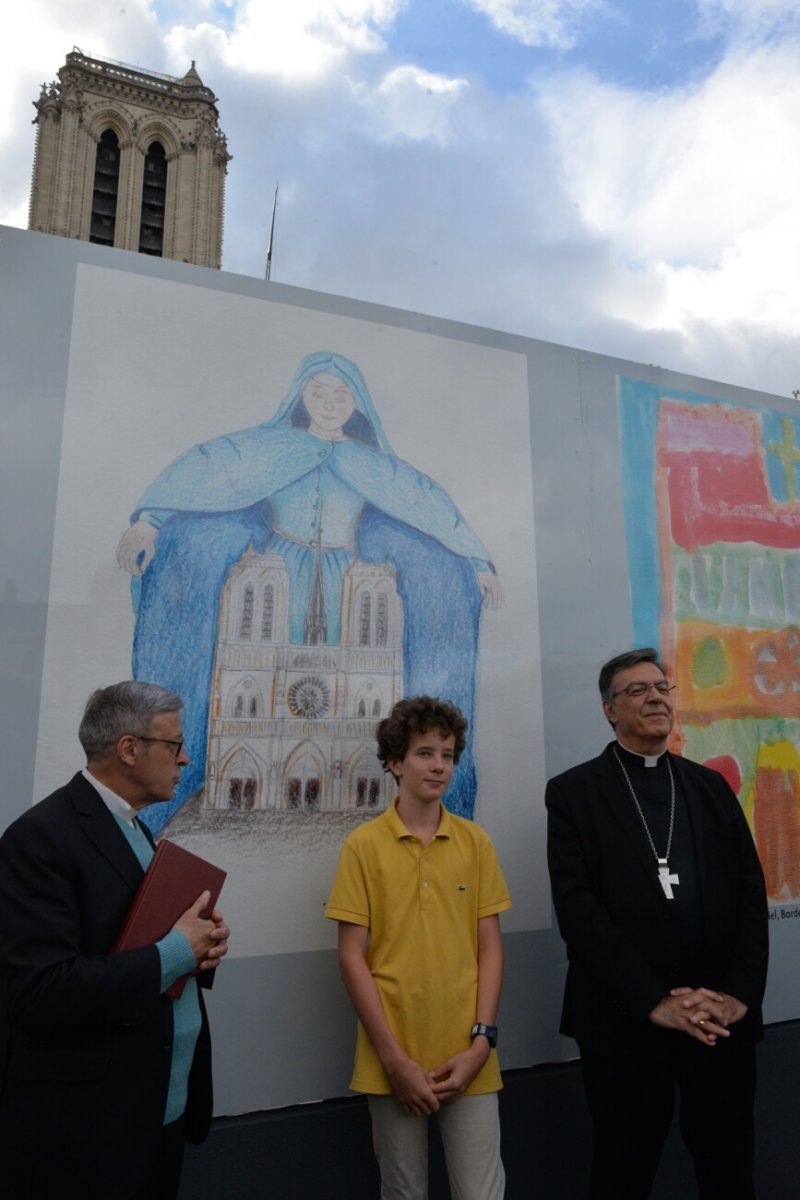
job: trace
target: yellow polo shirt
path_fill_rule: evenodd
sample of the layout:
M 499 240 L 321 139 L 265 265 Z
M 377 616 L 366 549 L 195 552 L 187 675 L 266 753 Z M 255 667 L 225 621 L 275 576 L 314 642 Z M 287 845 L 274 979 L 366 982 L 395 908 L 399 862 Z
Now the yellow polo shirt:
M 449 813 L 442 805 L 439 829 L 428 847 L 407 830 L 397 812 L 397 799 L 384 814 L 354 830 L 345 840 L 325 917 L 369 928 L 370 938 L 367 959 L 390 1028 L 408 1056 L 429 1070 L 470 1046 L 470 1030 L 475 1021 L 478 976 L 477 921 L 511 908 L 508 890 L 489 837 L 479 825 Z M 370 1040 L 359 1022 L 354 1072 L 349 1086 L 356 1091 L 380 1095 L 393 1091 Z M 466 1094 L 481 1094 L 500 1090 L 502 1083 L 495 1051 L 468 1088 Z

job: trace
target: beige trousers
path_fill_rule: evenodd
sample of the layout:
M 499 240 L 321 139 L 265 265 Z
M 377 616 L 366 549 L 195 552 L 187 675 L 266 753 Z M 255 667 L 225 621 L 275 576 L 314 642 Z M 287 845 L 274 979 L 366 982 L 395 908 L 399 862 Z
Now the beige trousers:
M 436 1115 L 443 1144 L 452 1200 L 503 1200 L 505 1189 L 505 1174 L 500 1155 L 500 1133 L 497 1092 L 483 1095 L 466 1096 L 442 1105 Z M 428 1118 L 406 1113 L 394 1095 L 369 1095 L 368 1101 L 372 1124 L 373 1143 L 381 1174 L 381 1200 L 428 1200 Z

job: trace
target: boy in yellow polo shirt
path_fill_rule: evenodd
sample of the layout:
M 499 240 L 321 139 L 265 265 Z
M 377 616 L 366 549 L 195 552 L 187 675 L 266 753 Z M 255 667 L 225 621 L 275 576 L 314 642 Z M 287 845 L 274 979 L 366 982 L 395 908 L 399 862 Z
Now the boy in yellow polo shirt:
M 453 1200 L 503 1200 L 505 1177 L 501 1160 L 497 1094 L 502 1085 L 496 1054 L 496 1012 L 501 991 L 503 956 L 498 914 L 512 906 L 490 839 L 479 825 L 447 812 L 441 801 L 466 741 L 467 722 L 458 709 L 446 702 L 424 696 L 401 700 L 377 727 L 378 757 L 398 782 L 399 794 L 389 810 L 353 831 L 345 841 L 325 916 L 339 921 L 339 963 L 344 982 L 360 1021 L 351 1089 L 368 1093 L 374 1145 L 381 1172 L 383 1200 L 427 1200 L 427 1116 L 437 1113 Z

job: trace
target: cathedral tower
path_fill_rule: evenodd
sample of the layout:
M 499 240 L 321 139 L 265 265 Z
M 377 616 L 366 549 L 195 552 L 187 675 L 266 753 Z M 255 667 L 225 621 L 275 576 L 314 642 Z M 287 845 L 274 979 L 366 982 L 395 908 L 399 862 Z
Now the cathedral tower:
M 221 258 L 225 177 L 230 154 L 219 126 L 215 95 L 201 81 L 193 63 L 182 80 L 92 57 L 74 48 L 58 73 L 58 81 L 44 86 L 35 103 L 37 131 L 29 220 L 30 229 L 219 269 Z

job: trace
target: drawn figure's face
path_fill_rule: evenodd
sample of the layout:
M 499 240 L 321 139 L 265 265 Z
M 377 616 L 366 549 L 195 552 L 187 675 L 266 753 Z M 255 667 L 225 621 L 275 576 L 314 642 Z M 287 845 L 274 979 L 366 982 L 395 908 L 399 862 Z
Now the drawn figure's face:
M 342 437 L 342 428 L 355 410 L 355 402 L 349 388 L 335 375 L 323 373 L 312 378 L 305 386 L 301 396 L 310 418 L 309 431 L 317 436 L 330 440 Z

